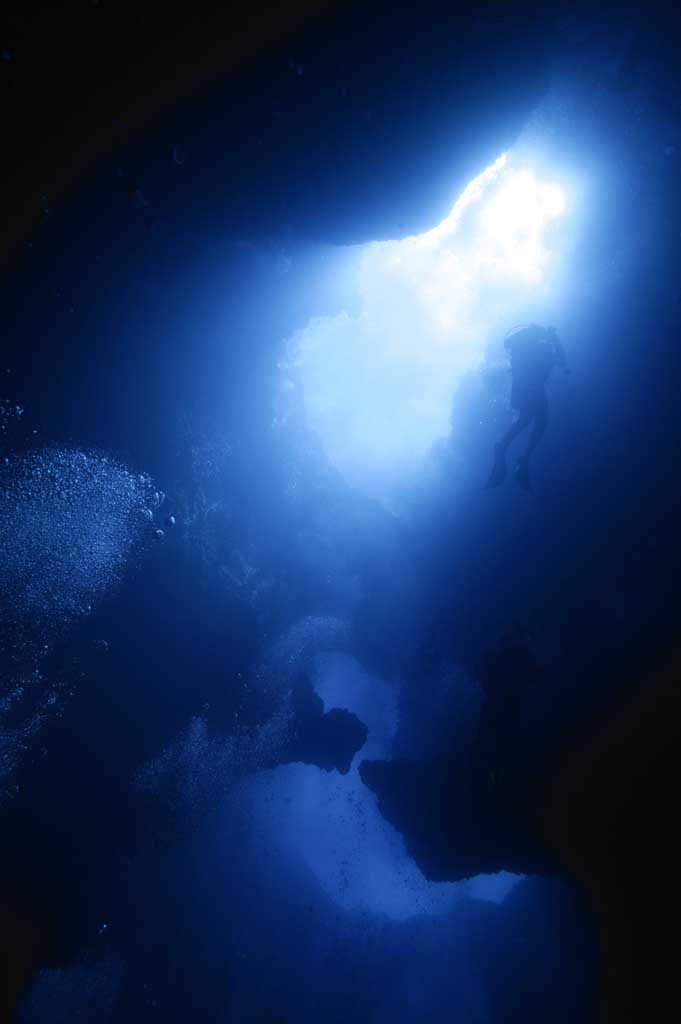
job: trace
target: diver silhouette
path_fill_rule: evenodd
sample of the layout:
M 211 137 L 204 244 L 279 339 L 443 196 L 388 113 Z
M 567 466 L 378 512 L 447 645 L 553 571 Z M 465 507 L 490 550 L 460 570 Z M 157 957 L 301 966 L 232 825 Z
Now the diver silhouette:
M 504 344 L 509 354 L 512 378 L 512 384 L 510 404 L 517 414 L 515 421 L 501 439 L 496 443 L 494 465 L 486 486 L 490 488 L 498 486 L 505 480 L 507 472 L 506 455 L 508 447 L 517 436 L 531 426 L 531 430 L 526 451 L 517 461 L 515 477 L 519 485 L 531 492 L 529 460 L 546 429 L 548 421 L 548 402 L 545 385 L 554 367 L 560 367 L 568 374 L 564 351 L 555 328 L 532 324 L 526 327 L 515 329 L 507 335 Z

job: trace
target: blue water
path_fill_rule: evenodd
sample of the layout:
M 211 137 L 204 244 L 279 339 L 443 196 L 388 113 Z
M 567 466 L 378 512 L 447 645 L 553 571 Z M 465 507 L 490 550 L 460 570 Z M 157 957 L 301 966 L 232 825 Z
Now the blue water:
M 584 1022 L 595 1019 L 602 966 L 598 919 L 585 891 L 529 820 L 565 746 L 615 708 L 671 634 L 675 504 L 653 499 L 675 446 L 675 368 L 679 305 L 675 278 L 678 153 L 669 65 L 635 60 L 636 17 L 610 27 L 561 14 L 534 27 L 532 55 L 511 48 L 504 18 L 471 20 L 464 43 L 441 11 L 419 27 L 375 9 L 306 23 L 247 62 L 172 101 L 55 195 L 14 254 L 2 287 L 8 341 L 0 363 L 0 793 L 3 932 L 12 935 L 15 1019 L 25 1024 L 67 1021 L 382 1022 Z M 528 322 L 557 325 L 572 373 L 548 380 L 549 426 L 532 460 L 532 494 L 513 479 L 486 491 L 494 444 L 512 422 L 505 332 Z M 504 663 L 504 642 L 521 626 L 521 670 Z M 484 686 L 493 652 L 503 714 Z

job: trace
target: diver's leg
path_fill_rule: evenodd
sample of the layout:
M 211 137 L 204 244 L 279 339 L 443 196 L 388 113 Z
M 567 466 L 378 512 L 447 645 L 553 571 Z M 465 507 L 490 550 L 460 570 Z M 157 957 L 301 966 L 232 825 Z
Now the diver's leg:
M 528 460 L 545 433 L 548 423 L 548 403 L 545 395 L 543 401 L 539 403 L 534 417 L 533 426 L 529 437 L 527 450 L 525 456 Z
M 531 417 L 525 413 L 518 416 L 518 417 L 496 445 L 497 449 L 505 452 L 514 439 L 530 425 Z
M 516 469 L 516 480 L 518 484 L 528 491 L 532 491 L 529 473 L 529 461 L 531 456 L 545 432 L 548 421 L 548 403 L 545 395 L 537 403 L 533 418 L 533 425 L 529 437 L 527 451 L 518 461 Z
M 502 484 L 506 477 L 507 472 L 506 457 L 506 452 L 510 444 L 530 423 L 530 417 L 526 415 L 520 415 L 514 422 L 509 429 L 495 446 L 494 461 L 493 467 L 489 478 L 486 485 L 487 488 L 497 487 Z

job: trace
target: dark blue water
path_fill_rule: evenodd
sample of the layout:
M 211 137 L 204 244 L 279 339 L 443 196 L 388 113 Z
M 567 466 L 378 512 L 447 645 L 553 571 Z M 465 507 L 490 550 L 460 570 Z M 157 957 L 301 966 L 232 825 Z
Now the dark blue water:
M 221 66 L 145 116 L 126 106 L 123 129 L 58 190 L 46 188 L 40 219 L 24 230 L 5 267 L 0 395 L 0 789 L 3 947 L 8 949 L 3 1011 L 18 1021 L 421 1022 L 596 1021 L 608 951 L 600 902 L 543 820 L 564 756 L 610 720 L 673 645 L 678 544 L 677 426 L 680 98 L 671 31 L 632 6 L 612 21 L 589 12 L 508 10 L 490 4 L 469 12 L 326 11 L 266 38 L 234 69 Z M 513 421 L 502 337 L 515 323 L 556 324 L 572 373 L 548 379 L 549 426 L 532 459 L 532 494 L 513 479 L 486 491 L 494 443 Z M 505 152 L 509 167 L 480 192 L 443 243 L 396 243 L 437 229 L 465 190 Z M 527 206 L 489 206 L 517 171 L 533 175 Z M 566 200 L 555 216 L 537 212 L 546 185 Z

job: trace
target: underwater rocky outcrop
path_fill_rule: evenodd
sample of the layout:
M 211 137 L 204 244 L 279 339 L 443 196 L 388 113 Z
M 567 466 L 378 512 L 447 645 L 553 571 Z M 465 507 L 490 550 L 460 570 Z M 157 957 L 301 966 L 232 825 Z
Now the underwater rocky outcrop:
M 359 770 L 363 781 L 377 796 L 381 812 L 392 825 L 402 833 L 408 850 L 425 876 L 432 881 L 458 881 L 478 875 L 506 871 L 519 874 L 538 874 L 556 876 L 561 874 L 556 858 L 544 843 L 536 822 L 535 807 L 529 792 L 510 788 L 489 778 L 480 780 L 472 770 L 459 771 L 460 766 L 442 759 L 426 763 L 397 761 L 363 761 Z
M 603 963 L 599 1020 L 628 1021 L 655 1019 L 663 1004 L 674 972 L 671 932 L 674 913 L 679 904 L 678 865 L 679 806 L 676 796 L 676 763 L 680 728 L 681 658 L 650 671 L 650 677 L 600 726 L 574 740 L 572 750 L 557 751 L 551 762 L 535 766 L 535 775 L 513 772 L 485 781 L 473 758 L 466 767 L 443 759 L 428 764 L 404 761 L 364 761 L 359 770 L 364 781 L 377 795 L 382 813 L 401 833 L 410 852 L 427 878 L 455 880 L 499 870 L 558 877 L 578 885 L 599 916 L 601 952 Z

